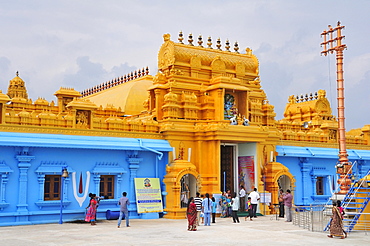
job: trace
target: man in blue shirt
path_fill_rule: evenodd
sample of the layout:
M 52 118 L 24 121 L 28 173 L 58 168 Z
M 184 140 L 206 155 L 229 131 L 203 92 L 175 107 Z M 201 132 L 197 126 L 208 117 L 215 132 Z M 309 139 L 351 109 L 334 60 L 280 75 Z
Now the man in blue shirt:
M 126 222 L 126 226 L 130 228 L 129 221 L 128 207 L 127 207 L 130 203 L 128 198 L 126 197 L 127 193 L 125 192 L 124 192 L 122 193 L 123 197 L 121 197 L 118 203 L 118 204 L 120 207 L 120 215 L 118 221 L 118 228 L 120 228 L 120 226 L 123 215 L 125 215 Z

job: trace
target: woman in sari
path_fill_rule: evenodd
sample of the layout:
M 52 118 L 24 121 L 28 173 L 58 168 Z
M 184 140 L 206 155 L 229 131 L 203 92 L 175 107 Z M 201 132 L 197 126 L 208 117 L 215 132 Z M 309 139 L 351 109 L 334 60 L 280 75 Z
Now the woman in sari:
M 329 231 L 330 231 L 330 235 L 327 235 L 328 237 L 333 238 L 333 236 L 340 237 L 340 239 L 344 239 L 346 236 L 346 234 L 344 230 L 343 229 L 342 215 L 341 214 L 338 207 L 337 208 L 337 204 L 334 200 L 333 203 L 332 214 L 332 218 L 330 222 L 330 226 Z
M 188 230 L 191 231 L 196 231 L 197 229 L 197 208 L 194 202 L 194 198 L 193 197 L 190 197 L 189 201 L 188 199 L 188 205 L 186 215 L 187 215 L 188 223 Z
M 89 209 L 88 210 L 85 217 L 85 221 L 91 223 L 91 225 L 96 225 L 96 216 L 97 202 L 95 198 L 97 196 L 94 194 L 90 193 L 89 195 L 90 199 L 89 206 L 85 209 Z
M 221 218 L 229 217 L 228 216 L 228 205 L 227 198 L 227 194 L 226 192 L 222 194 L 219 202 L 220 205 L 222 210 L 221 211 Z

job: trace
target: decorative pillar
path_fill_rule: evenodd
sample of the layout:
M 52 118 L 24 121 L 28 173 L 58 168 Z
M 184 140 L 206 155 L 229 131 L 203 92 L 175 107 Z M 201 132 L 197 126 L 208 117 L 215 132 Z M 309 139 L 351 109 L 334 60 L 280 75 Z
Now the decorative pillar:
M 117 184 L 116 187 L 121 187 L 122 179 L 122 174 L 117 174 L 117 182 L 116 180 Z M 121 198 L 121 194 L 122 194 L 120 190 L 121 189 L 115 189 L 115 195 L 114 197 L 118 199 L 120 196 Z
M 17 222 L 21 222 L 28 221 L 28 210 L 27 197 L 28 177 L 28 173 L 27 175 L 28 170 L 31 165 L 30 161 L 36 158 L 33 156 L 28 155 L 29 148 L 27 147 L 23 147 L 21 152 L 19 153 L 21 154 L 14 157 L 18 160 L 19 176 L 19 181 L 18 198 L 17 211 L 19 215 L 16 219 Z
M 93 177 L 93 179 L 95 187 L 95 192 L 97 193 L 96 195 L 100 197 L 100 176 L 102 175 L 98 174 L 94 174 Z
M 129 210 L 130 211 L 135 211 L 136 209 L 136 205 L 135 186 L 134 180 L 137 176 L 137 170 L 138 170 L 140 166 L 139 163 L 144 159 L 140 158 L 136 158 L 138 157 L 138 151 L 133 151 L 133 153 L 129 155 L 129 159 L 128 157 L 127 160 L 129 164 L 129 172 L 130 170 L 129 176 L 130 174 L 129 181 L 129 186 L 128 197 L 130 201 Z
M 39 195 L 38 200 L 40 202 L 44 201 L 44 190 L 45 178 L 45 174 L 38 174 L 39 191 Z
M 310 193 L 312 193 L 310 189 L 305 185 L 312 183 L 311 177 L 310 173 L 312 169 L 312 163 L 308 163 L 308 158 L 299 158 L 300 163 L 299 164 L 301 168 L 302 178 L 302 202 L 304 205 L 308 205 L 309 203 L 309 196 L 313 194 Z

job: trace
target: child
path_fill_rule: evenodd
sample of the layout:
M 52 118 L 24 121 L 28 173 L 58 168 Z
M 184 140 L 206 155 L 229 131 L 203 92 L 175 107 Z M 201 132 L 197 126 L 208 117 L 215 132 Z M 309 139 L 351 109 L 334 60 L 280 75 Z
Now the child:
M 217 204 L 214 197 L 212 197 L 211 201 L 212 199 L 212 223 L 215 223 L 216 212 Z
M 337 200 L 337 206 L 341 215 L 342 221 L 344 218 L 344 213 L 345 215 L 344 209 L 341 205 L 341 201 L 339 200 Z
M 250 215 L 252 208 L 251 201 L 251 197 L 248 197 L 247 207 L 248 209 L 248 214 Z M 248 216 L 246 216 L 245 219 L 246 222 Z M 249 219 L 252 221 L 252 218 Z
M 227 198 L 227 215 L 228 213 L 227 217 L 231 217 L 232 213 L 231 202 L 231 195 L 229 194 Z
M 204 224 L 204 214 L 202 210 L 200 215 L 201 219 L 201 224 Z M 204 198 L 204 197 L 203 193 L 201 196 L 202 202 Z

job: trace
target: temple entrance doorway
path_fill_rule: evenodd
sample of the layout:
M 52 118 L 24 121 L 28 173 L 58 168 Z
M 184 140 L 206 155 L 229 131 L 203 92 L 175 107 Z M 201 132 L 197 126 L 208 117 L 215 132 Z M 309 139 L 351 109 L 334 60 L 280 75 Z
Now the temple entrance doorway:
M 278 185 L 279 189 L 282 189 L 285 193 L 287 189 L 288 189 L 292 190 L 291 183 L 291 181 L 289 177 L 285 175 L 281 175 L 278 179 Z
M 231 195 L 235 190 L 234 191 L 235 179 L 235 164 L 236 152 L 235 154 L 236 149 L 236 145 L 229 145 L 223 144 L 219 147 L 221 148 L 220 154 L 221 152 L 221 163 L 220 172 L 221 170 L 220 176 L 221 178 L 220 191 L 225 192 L 223 191 L 231 190 Z
M 188 199 L 191 197 L 195 197 L 196 196 L 197 188 L 197 182 L 195 177 L 191 174 L 186 174 L 181 178 L 180 183 L 181 187 L 180 200 L 180 207 L 182 208 L 187 207 L 188 203 Z

